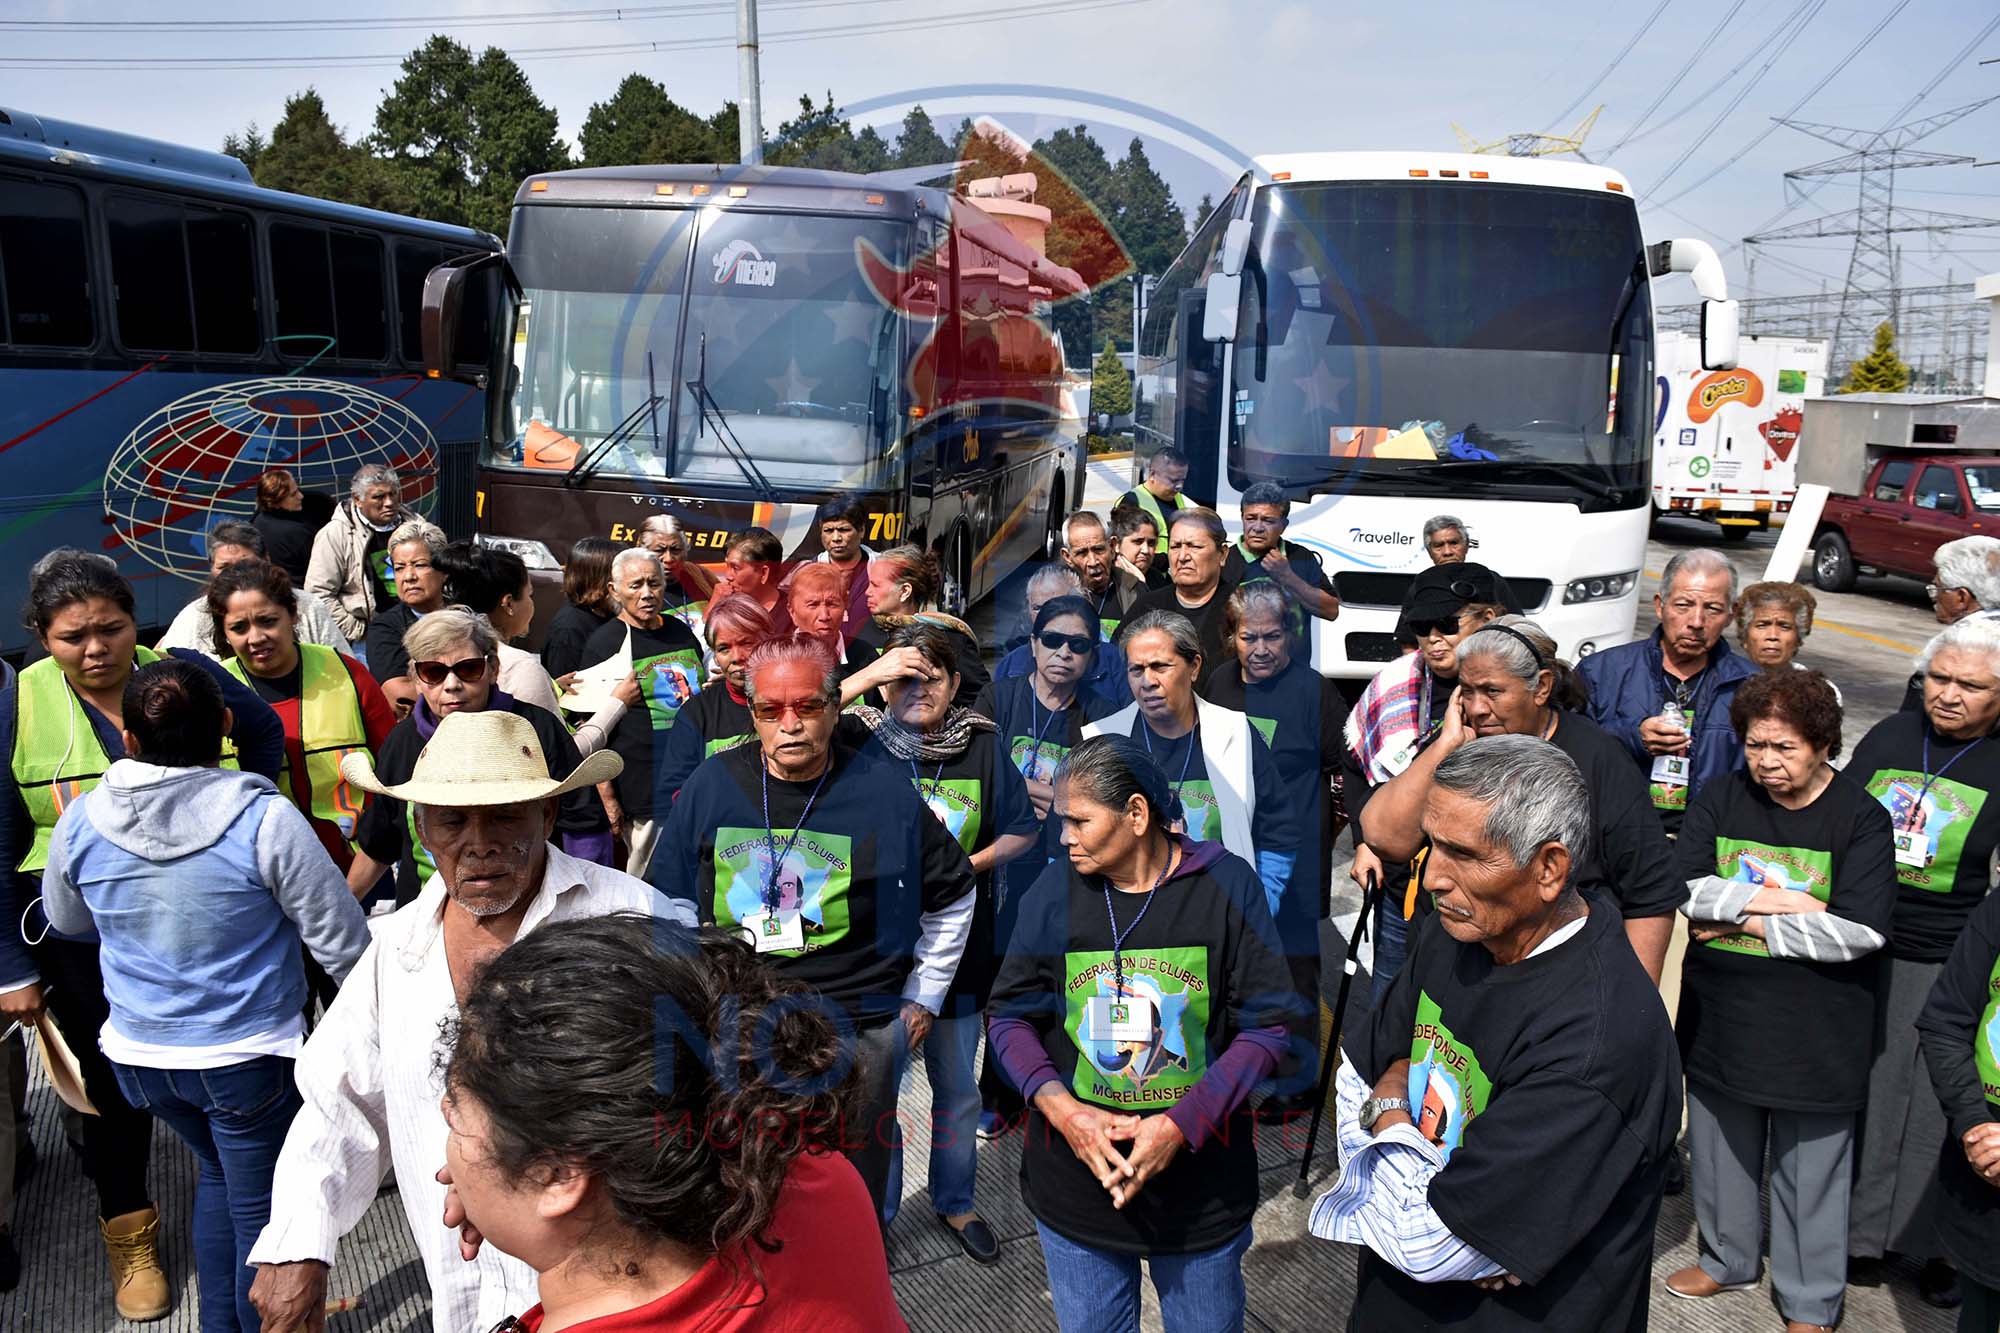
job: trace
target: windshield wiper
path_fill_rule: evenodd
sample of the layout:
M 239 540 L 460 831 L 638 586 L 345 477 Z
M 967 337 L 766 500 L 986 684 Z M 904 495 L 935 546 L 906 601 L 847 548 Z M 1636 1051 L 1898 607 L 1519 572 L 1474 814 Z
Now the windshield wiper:
M 1417 475 L 1432 479 L 1441 479 L 1454 473 L 1475 469 L 1505 469 L 1510 473 L 1526 473 L 1540 476 L 1546 480 L 1526 483 L 1533 485 L 1553 485 L 1577 490 L 1595 498 L 1612 499 L 1620 497 L 1630 488 L 1607 482 L 1596 476 L 1552 463 L 1501 458 L 1497 460 L 1449 459 L 1417 462 L 1399 471 L 1399 475 Z M 1513 477 L 1497 478 L 1504 484 Z
M 642 420 L 652 420 L 655 448 L 658 442 L 657 408 L 664 399 L 653 388 L 647 398 L 639 403 L 618 425 L 587 453 L 579 457 L 563 478 L 563 485 L 571 487 L 580 486 L 591 477 L 609 453 L 636 432 Z M 648 357 L 649 388 L 652 388 L 652 361 L 650 351 Z
M 763 500 L 775 502 L 779 496 L 758 468 L 729 426 L 723 410 L 707 386 L 705 376 L 706 352 L 706 329 L 699 334 L 697 376 L 685 386 L 693 397 L 704 426 L 712 426 L 727 455 L 735 462 L 745 479 Z

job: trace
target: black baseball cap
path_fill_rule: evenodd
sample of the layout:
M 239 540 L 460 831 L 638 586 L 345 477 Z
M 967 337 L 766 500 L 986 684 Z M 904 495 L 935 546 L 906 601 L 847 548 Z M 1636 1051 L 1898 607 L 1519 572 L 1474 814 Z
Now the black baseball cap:
M 1469 604 L 1504 604 L 1509 600 L 1501 594 L 1498 576 L 1483 564 L 1456 562 L 1425 568 L 1413 578 L 1402 604 L 1400 619 L 1402 623 L 1434 621 L 1453 615 Z

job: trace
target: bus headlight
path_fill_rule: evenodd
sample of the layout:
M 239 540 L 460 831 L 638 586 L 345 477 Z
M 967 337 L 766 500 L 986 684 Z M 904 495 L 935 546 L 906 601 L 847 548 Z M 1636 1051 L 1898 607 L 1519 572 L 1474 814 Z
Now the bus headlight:
M 1577 579 L 1567 583 L 1563 596 L 1563 605 L 1570 605 L 1621 598 L 1631 592 L 1635 586 L 1638 574 L 1637 570 Z
M 509 552 L 520 558 L 530 571 L 559 571 L 563 567 L 545 544 L 537 540 L 483 534 L 479 534 L 474 538 L 478 545 L 490 549 Z

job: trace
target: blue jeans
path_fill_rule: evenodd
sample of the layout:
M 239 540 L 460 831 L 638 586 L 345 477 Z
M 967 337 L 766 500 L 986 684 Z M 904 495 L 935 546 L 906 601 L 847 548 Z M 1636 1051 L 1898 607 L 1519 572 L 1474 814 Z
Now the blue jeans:
M 949 1217 L 974 1211 L 977 1132 L 981 1100 L 975 1064 L 984 1019 L 978 1010 L 936 1019 L 923 1043 L 924 1063 L 932 1092 L 930 1139 L 929 1194 L 934 1211 Z M 889 1183 L 884 1209 L 884 1226 L 893 1221 L 901 1199 L 903 1150 L 900 1144 L 891 1152 Z
M 1380 900 L 1371 927 L 1373 942 L 1373 965 L 1370 972 L 1370 1007 L 1378 1006 L 1407 958 L 1407 938 L 1411 923 L 1402 916 L 1401 909 L 1403 894 L 1399 891 L 1393 894 L 1385 893 Z
M 1089 1248 L 1065 1238 L 1037 1222 L 1054 1309 L 1063 1333 L 1139 1333 L 1141 1257 Z M 1248 1224 L 1236 1238 L 1215 1249 L 1196 1253 L 1146 1256 L 1166 1333 L 1241 1333 L 1245 1319 L 1246 1292 L 1242 1274 L 1242 1258 L 1252 1241 L 1252 1229 Z
M 208 1070 L 169 1070 L 111 1064 L 121 1091 L 134 1107 L 150 1111 L 190 1146 L 198 1163 L 192 1230 L 197 1272 L 202 1333 L 256 1333 L 262 1325 L 248 1298 L 254 1271 L 247 1265 L 248 1253 L 270 1216 L 273 1172 L 286 1132 L 302 1103 L 293 1079 L 294 1060 L 262 1055 L 238 1064 Z

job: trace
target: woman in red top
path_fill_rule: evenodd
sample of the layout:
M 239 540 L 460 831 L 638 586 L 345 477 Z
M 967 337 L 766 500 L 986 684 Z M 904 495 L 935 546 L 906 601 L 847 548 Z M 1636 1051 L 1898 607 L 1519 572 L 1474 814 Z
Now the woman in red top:
M 880 1230 L 861 1177 L 838 1149 L 843 1112 L 851 1112 L 853 1078 L 832 1020 L 800 984 L 785 982 L 736 935 L 711 929 L 695 935 L 642 916 L 623 914 L 548 923 L 521 937 L 481 971 L 458 1014 L 445 1079 L 447 1225 L 459 1227 L 468 1259 L 487 1239 L 538 1270 L 542 1301 L 518 1319 L 528 1333 L 895 1333 L 906 1328 L 891 1291 Z
M 338 775 L 342 756 L 364 748 L 372 757 L 397 721 L 392 708 L 366 668 L 352 658 L 319 645 L 301 644 L 296 633 L 297 602 L 288 574 L 262 559 L 225 565 L 210 582 L 207 599 L 216 634 L 215 650 L 226 669 L 257 691 L 282 719 L 287 762 L 280 777 L 280 790 L 305 814 L 328 852 L 345 873 L 355 856 L 351 842 L 366 796 Z

